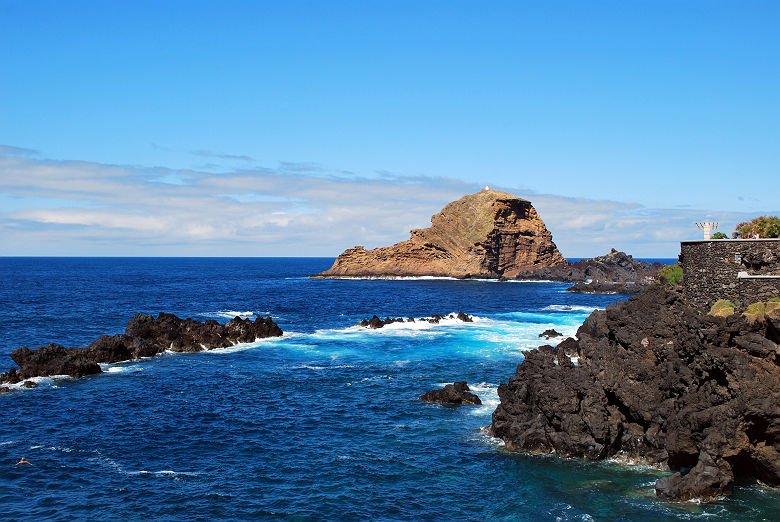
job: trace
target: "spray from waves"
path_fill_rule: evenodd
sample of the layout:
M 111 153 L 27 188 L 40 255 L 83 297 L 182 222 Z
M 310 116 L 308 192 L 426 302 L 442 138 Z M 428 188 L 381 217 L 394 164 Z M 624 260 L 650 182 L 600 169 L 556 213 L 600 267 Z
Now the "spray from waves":
M 300 364 L 289 367 L 293 370 L 300 369 L 307 369 L 313 371 L 333 370 L 342 369 L 351 369 L 357 367 L 354 365 L 345 364 L 329 365 L 325 366 L 321 365 L 311 364 Z
M 482 323 L 488 323 L 489 319 L 477 316 L 471 316 L 473 322 L 466 322 L 457 318 L 457 313 L 446 314 L 437 322 L 431 322 L 432 317 L 423 317 L 412 321 L 395 322 L 386 324 L 381 328 L 374 329 L 358 325 L 354 325 L 346 328 L 338 329 L 330 329 L 316 330 L 316 334 L 339 333 L 362 333 L 367 332 L 373 335 L 379 335 L 388 333 L 414 335 L 414 332 L 434 330 L 443 327 L 461 326 L 468 327 Z
M 339 358 L 347 357 L 378 362 L 389 358 L 409 360 L 434 357 L 447 357 L 457 354 L 469 357 L 485 358 L 511 356 L 522 360 L 524 351 L 552 342 L 539 336 L 545 329 L 556 329 L 565 337 L 574 336 L 585 315 L 581 312 L 575 313 L 534 313 L 529 321 L 528 313 L 497 314 L 491 317 L 475 316 L 473 322 L 462 322 L 456 319 L 446 319 L 437 324 L 421 321 L 386 324 L 383 328 L 373 329 L 359 326 L 337 329 L 321 329 L 310 333 L 294 332 L 281 338 L 267 339 L 263 342 L 271 343 L 276 347 L 297 352 L 308 357 L 315 357 L 316 363 L 307 358 L 306 364 L 319 367 L 325 366 L 320 359 L 328 355 Z M 399 346 L 396 341 L 409 341 Z
M 100 363 L 101 370 L 105 373 L 115 374 L 132 373 L 138 372 L 142 371 L 142 367 L 137 364 L 133 364 L 136 362 L 125 361 L 125 362 L 107 364 L 109 363 Z
M 568 305 L 556 304 L 554 305 L 549 305 L 542 308 L 541 310 L 546 311 L 557 312 L 570 313 L 583 312 L 588 314 L 600 308 L 592 306 L 572 305 Z
M 35 389 L 39 386 L 46 386 L 52 388 L 57 388 L 56 384 L 58 381 L 75 380 L 74 378 L 68 375 L 52 375 L 43 377 L 41 376 L 31 377 L 20 382 L 4 384 L 3 386 L 18 391 L 30 391 Z M 32 382 L 37 386 L 29 387 L 24 385 L 28 382 Z
M 255 316 L 255 311 L 241 311 L 223 310 L 219 310 L 221 311 L 209 312 L 202 315 L 213 317 L 217 317 L 221 318 L 232 319 L 236 317 L 247 318 Z M 265 314 L 261 312 L 261 316 Z
M 593 311 L 591 309 L 587 313 L 583 311 L 572 310 L 567 313 L 561 313 L 561 311 L 533 312 L 510 312 L 498 314 L 494 317 L 505 320 L 514 320 L 518 322 L 542 324 L 552 324 L 550 323 L 565 325 L 581 324 L 586 317 Z
M 495 384 L 482 382 L 469 384 L 469 389 L 479 397 L 483 404 L 469 410 L 469 414 L 477 416 L 486 416 L 489 421 L 490 416 L 499 404 L 500 400 L 497 391 L 499 385 Z
M 199 472 L 178 472 L 170 470 L 151 471 L 143 470 L 138 471 L 128 471 L 123 473 L 129 475 L 143 475 L 166 476 L 172 476 L 170 477 L 182 476 L 193 477 L 203 475 Z
M 104 455 L 101 451 L 97 450 L 80 450 L 93 455 L 88 459 L 91 461 L 107 467 L 122 475 L 131 476 L 144 476 L 142 475 L 165 477 L 174 477 L 183 476 L 192 477 L 201 475 L 204 473 L 189 471 L 178 471 L 168 470 L 152 471 L 146 470 L 128 471 L 116 461 L 109 457 Z

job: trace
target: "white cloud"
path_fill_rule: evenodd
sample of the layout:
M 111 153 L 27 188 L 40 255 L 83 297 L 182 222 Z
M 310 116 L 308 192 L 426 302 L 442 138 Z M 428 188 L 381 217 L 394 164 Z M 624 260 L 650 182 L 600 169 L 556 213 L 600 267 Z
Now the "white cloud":
M 407 239 L 410 228 L 429 226 L 431 216 L 447 203 L 482 187 L 455 179 L 401 176 L 385 172 L 380 176 L 362 177 L 306 163 L 285 164 L 276 169 L 237 170 L 219 173 L 107 165 L 76 161 L 51 161 L 13 155 L 0 149 L 0 202 L 14 202 L 0 208 L 0 255 L 164 255 L 333 256 L 358 243 L 372 248 Z M 593 256 L 615 247 L 641 257 L 670 257 L 677 254 L 680 240 L 699 237 L 692 222 L 708 215 L 716 216 L 728 231 L 738 222 L 752 215 L 692 209 L 648 209 L 635 203 L 596 200 L 527 193 L 506 186 L 505 190 L 530 199 L 547 224 L 564 256 Z

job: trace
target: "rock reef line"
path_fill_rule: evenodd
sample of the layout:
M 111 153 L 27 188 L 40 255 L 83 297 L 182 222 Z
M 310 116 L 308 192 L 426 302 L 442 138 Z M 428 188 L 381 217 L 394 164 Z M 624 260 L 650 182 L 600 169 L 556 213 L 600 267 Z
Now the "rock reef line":
M 254 321 L 237 317 L 223 325 L 214 320 L 199 322 L 192 319 L 182 319 L 172 314 L 161 313 L 156 317 L 138 314 L 129 321 L 124 334 L 111 336 L 103 335 L 84 348 L 66 348 L 53 342 L 35 350 L 25 347 L 13 351 L 10 356 L 19 367 L 0 375 L 0 383 L 12 384 L 34 377 L 58 375 L 68 375 L 76 378 L 101 373 L 100 363 L 114 363 L 157 355 L 167 350 L 179 352 L 194 352 L 231 346 L 236 344 L 253 342 L 261 338 L 280 336 L 284 333 L 270 317 L 259 317 Z

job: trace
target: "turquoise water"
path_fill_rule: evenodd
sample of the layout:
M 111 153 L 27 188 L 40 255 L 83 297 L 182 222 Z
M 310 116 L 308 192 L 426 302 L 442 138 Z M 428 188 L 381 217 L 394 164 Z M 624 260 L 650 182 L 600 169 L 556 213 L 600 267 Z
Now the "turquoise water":
M 207 518 L 376 519 L 653 520 L 662 519 L 755 520 L 776 518 L 780 496 L 756 485 L 741 485 L 733 497 L 708 505 L 664 503 L 654 498 L 653 482 L 665 473 L 649 468 L 512 454 L 483 432 L 497 403 L 496 387 L 512 375 L 525 350 L 543 344 L 537 335 L 550 327 L 570 336 L 593 309 L 605 307 L 617 297 L 565 293 L 566 284 L 433 280 L 310 280 L 304 276 L 330 267 L 332 259 L 42 259 L 0 258 L 0 369 L 13 366 L 5 354 L 22 345 L 34 346 L 51 341 L 71 346 L 84 345 L 102 333 L 120 333 L 134 313 L 172 312 L 181 316 L 226 321 L 235 314 L 272 315 L 286 333 L 282 338 L 195 354 L 165 354 L 153 359 L 106 366 L 102 375 L 83 379 L 41 379 L 37 388 L 0 395 L 3 422 L 0 431 L 0 514 L 5 518 L 178 519 Z M 453 380 L 466 380 L 483 401 L 483 406 L 454 408 L 421 403 L 416 396 Z M 370 315 L 419 317 L 462 310 L 475 316 L 475 323 L 396 324 L 374 331 L 351 326 Z M 22 468 L 13 466 L 23 456 L 33 464 Z

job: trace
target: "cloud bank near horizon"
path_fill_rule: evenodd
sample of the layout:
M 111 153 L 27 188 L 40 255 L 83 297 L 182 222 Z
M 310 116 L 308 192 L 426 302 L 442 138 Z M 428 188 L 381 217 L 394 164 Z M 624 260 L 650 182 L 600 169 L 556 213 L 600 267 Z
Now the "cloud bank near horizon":
M 430 217 L 447 203 L 483 188 L 457 179 L 399 175 L 380 171 L 374 176 L 358 176 L 345 171 L 332 171 L 309 163 L 284 163 L 275 168 L 232 170 L 218 173 L 153 167 L 119 166 L 83 161 L 58 161 L 39 158 L 26 149 L 0 145 L 0 255 L 133 256 L 334 256 L 359 243 L 370 249 L 408 239 L 410 229 L 430 226 Z M 640 257 L 676 257 L 680 240 L 699 238 L 693 222 L 707 218 L 721 222 L 721 230 L 730 232 L 736 223 L 758 215 L 709 209 L 661 209 L 645 207 L 637 203 L 575 198 L 529 192 L 516 187 L 495 187 L 531 200 L 553 234 L 554 240 L 565 257 L 588 257 L 602 254 L 614 247 Z

